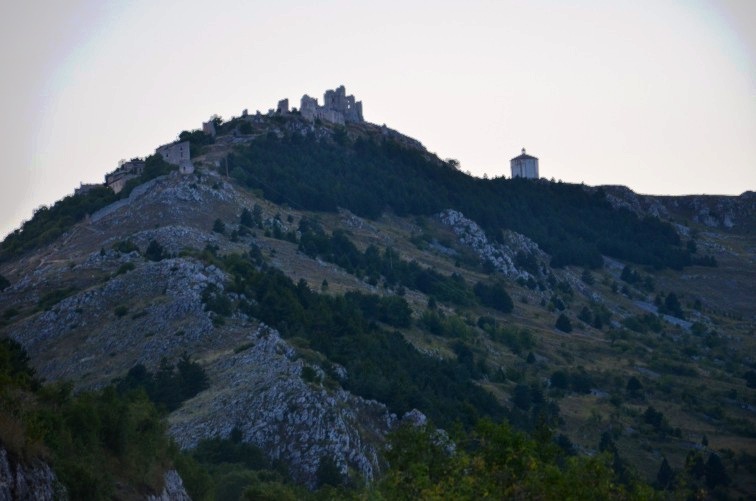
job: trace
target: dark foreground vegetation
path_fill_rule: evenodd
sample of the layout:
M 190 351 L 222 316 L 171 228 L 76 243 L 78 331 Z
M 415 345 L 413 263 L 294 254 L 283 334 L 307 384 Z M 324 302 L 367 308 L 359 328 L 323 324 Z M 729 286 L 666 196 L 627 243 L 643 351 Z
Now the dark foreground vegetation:
M 567 456 L 551 441 L 546 430 L 534 440 L 490 421 L 480 421 L 472 431 L 459 434 L 455 441 L 431 427 L 402 427 L 392 435 L 386 457 L 391 465 L 379 481 L 369 486 L 343 478 L 331 460 L 323 458 L 317 473 L 319 489 L 313 493 L 286 481 L 286 465 L 270 462 L 257 447 L 241 443 L 240 432 L 234 431 L 229 438 L 205 440 L 189 454 L 180 453 L 166 436 L 163 416 L 142 391 L 120 392 L 112 386 L 96 392 L 85 392 L 73 395 L 69 384 L 42 385 L 28 366 L 25 352 L 15 343 L 4 339 L 0 344 L 0 420 L 0 445 L 23 463 L 39 457 L 51 464 L 71 499 L 105 499 L 141 496 L 161 490 L 162 474 L 167 468 L 178 468 L 193 499 L 356 499 L 368 496 L 380 499 L 413 499 L 436 496 L 475 499 L 487 492 L 498 496 L 521 496 L 557 499 L 568 495 L 591 498 L 625 498 L 648 499 L 654 491 L 634 481 L 616 484 L 608 455 L 590 459 Z

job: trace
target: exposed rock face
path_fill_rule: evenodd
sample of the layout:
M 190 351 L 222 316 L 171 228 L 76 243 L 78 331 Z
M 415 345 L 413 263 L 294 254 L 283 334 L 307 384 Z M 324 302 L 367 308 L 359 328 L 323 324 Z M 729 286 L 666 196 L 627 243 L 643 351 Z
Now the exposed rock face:
M 692 221 L 709 227 L 750 231 L 754 231 L 756 211 L 756 193 L 748 191 L 738 196 L 697 195 L 683 196 L 662 196 L 637 194 L 625 186 L 604 186 L 599 188 L 606 192 L 608 201 L 616 208 L 625 208 L 641 215 L 649 215 L 667 219 L 676 216 L 681 216 Z
M 538 258 L 544 259 L 545 255 L 540 249 L 537 244 L 521 234 L 509 231 L 505 232 L 504 236 L 506 243 L 503 245 L 490 241 L 483 230 L 473 221 L 465 217 L 462 213 L 452 209 L 448 209 L 437 216 L 442 222 L 450 227 L 462 244 L 474 250 L 482 261 L 491 263 L 498 272 L 510 278 L 530 278 L 531 274 L 526 271 L 517 268 L 515 264 L 515 256 L 520 252 L 530 255 L 534 255 Z
M 357 397 L 341 389 L 328 390 L 318 382 L 308 383 L 302 379 L 302 370 L 306 364 L 297 358 L 293 349 L 279 337 L 278 332 L 261 324 L 250 336 L 242 351 L 218 358 L 209 369 L 213 388 L 200 394 L 170 416 L 170 433 L 183 448 L 192 448 L 203 438 L 228 436 L 235 427 L 242 432 L 243 440 L 261 447 L 271 458 L 284 460 L 289 465 L 294 478 L 311 486 L 315 484 L 315 476 L 321 457 L 333 458 L 345 476 L 348 467 L 360 472 L 365 479 L 372 479 L 379 467 L 378 448 L 385 434 L 396 420 L 382 404 Z M 316 379 L 322 378 L 322 369 L 315 367 Z M 344 370 L 340 367 L 342 376 L 347 377 Z
M 151 495 L 146 497 L 147 501 L 191 501 L 191 499 L 184 487 L 182 479 L 176 470 L 168 470 L 164 476 L 164 488 L 160 495 Z
M 658 217 L 669 217 L 668 209 L 658 200 L 636 194 L 631 190 L 624 186 L 607 186 L 603 187 L 606 192 L 607 201 L 615 208 L 624 208 L 641 215 L 650 215 Z
M 9 454 L 7 450 L 0 445 L 0 501 L 41 501 L 67 499 L 65 489 L 59 482 L 55 474 L 49 466 L 43 462 L 38 460 L 29 465 L 25 465 Z
M 222 290 L 224 274 L 216 268 L 185 259 L 169 259 L 158 262 L 144 264 L 132 271 L 111 279 L 97 287 L 86 290 L 65 299 L 49 310 L 19 322 L 11 333 L 12 337 L 38 356 L 35 365 L 40 375 L 48 379 L 65 379 L 80 381 L 85 374 L 97 373 L 103 383 L 114 377 L 121 375 L 136 363 L 143 363 L 150 368 L 156 366 L 164 355 L 170 359 L 179 355 L 184 350 L 193 354 L 200 346 L 213 344 L 212 323 L 201 301 L 201 293 L 210 283 Z M 118 317 L 116 308 L 123 306 L 128 310 L 123 316 Z

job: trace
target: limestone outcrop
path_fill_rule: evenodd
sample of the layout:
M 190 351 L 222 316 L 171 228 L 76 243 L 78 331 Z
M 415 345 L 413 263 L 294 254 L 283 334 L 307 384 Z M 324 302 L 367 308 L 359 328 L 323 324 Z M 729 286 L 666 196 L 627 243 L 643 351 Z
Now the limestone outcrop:
M 0 444 L 0 501 L 48 501 L 67 499 L 65 488 L 60 483 L 50 466 L 40 460 L 35 460 L 28 464 L 24 464 L 11 454 Z
M 501 244 L 490 241 L 483 230 L 478 224 L 467 218 L 459 211 L 448 209 L 438 215 L 439 220 L 450 227 L 457 237 L 460 243 L 475 251 L 482 261 L 490 263 L 497 272 L 514 279 L 520 278 L 527 279 L 533 276 L 528 272 L 518 268 L 515 263 L 516 255 L 521 252 L 527 255 L 533 255 L 539 260 L 544 260 L 545 256 L 536 243 L 519 233 L 508 231 L 504 234 L 505 243 Z
M 251 332 L 239 349 L 220 357 L 207 368 L 214 386 L 197 396 L 171 415 L 169 420 L 171 436 L 184 448 L 194 447 L 203 438 L 217 437 L 228 438 L 234 428 L 242 432 L 243 441 L 256 445 L 265 451 L 271 459 L 282 460 L 289 465 L 292 477 L 313 487 L 320 460 L 327 457 L 335 462 L 345 477 L 350 469 L 359 472 L 364 479 L 372 479 L 380 468 L 378 452 L 384 437 L 396 420 L 382 404 L 357 397 L 332 384 L 326 387 L 322 368 L 308 364 L 281 338 L 276 330 L 262 324 Z M 303 368 L 310 366 L 316 375 L 313 381 L 305 381 L 302 376 Z M 340 368 L 341 379 L 349 377 L 344 369 Z

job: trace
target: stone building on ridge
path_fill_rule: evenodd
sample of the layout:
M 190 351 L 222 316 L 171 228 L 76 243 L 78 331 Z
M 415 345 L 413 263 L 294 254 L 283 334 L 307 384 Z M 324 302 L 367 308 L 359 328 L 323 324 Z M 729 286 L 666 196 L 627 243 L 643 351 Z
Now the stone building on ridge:
M 156 154 L 160 154 L 164 161 L 168 163 L 179 167 L 179 171 L 183 174 L 190 174 L 194 172 L 194 167 L 190 158 L 190 141 L 184 141 L 177 143 L 173 143 L 161 146 L 156 149 Z
M 522 149 L 522 154 L 516 157 L 511 159 L 510 163 L 511 167 L 511 174 L 512 178 L 519 177 L 529 179 L 539 179 L 539 171 L 538 158 L 526 154 L 525 148 Z
M 145 164 L 144 160 L 134 159 L 133 160 L 121 163 L 117 169 L 111 173 L 105 176 L 105 184 L 112 189 L 115 194 L 119 193 L 124 187 L 127 182 L 140 176 L 144 172 Z

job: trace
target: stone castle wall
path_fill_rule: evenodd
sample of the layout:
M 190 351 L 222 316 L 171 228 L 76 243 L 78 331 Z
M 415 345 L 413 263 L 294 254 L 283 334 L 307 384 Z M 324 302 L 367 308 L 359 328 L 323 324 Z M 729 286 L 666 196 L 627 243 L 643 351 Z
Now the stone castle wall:
M 317 99 L 306 95 L 301 98 L 300 111 L 301 115 L 306 119 L 312 121 L 318 119 L 332 123 L 343 125 L 347 123 L 360 123 L 364 122 L 361 102 L 356 100 L 353 95 L 346 95 L 345 87 L 341 86 L 334 90 L 327 90 L 324 95 L 324 102 L 323 107 L 319 105 Z

